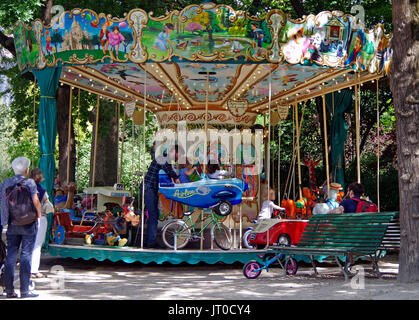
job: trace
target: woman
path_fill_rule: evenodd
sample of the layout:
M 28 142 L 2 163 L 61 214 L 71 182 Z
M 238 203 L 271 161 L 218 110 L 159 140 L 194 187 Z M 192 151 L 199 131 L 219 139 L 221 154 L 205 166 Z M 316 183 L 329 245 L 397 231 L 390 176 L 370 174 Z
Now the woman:
M 30 177 L 35 181 L 37 188 L 38 192 L 38 196 L 40 200 L 41 204 L 41 215 L 40 224 L 37 233 L 34 248 L 32 255 L 31 272 L 31 278 L 41 278 L 45 277 L 39 270 L 41 251 L 42 245 L 44 241 L 46 233 L 47 227 L 47 214 L 55 211 L 54 210 L 53 206 L 49 200 L 48 194 L 44 188 L 39 184 L 44 180 L 43 172 L 38 168 L 33 168 L 30 173 Z

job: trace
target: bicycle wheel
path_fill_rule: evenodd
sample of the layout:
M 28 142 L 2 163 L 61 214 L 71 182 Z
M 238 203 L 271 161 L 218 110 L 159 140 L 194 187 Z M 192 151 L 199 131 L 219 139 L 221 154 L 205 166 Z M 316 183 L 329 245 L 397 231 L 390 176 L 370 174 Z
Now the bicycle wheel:
M 228 250 L 231 248 L 232 242 L 232 236 L 230 231 L 224 224 L 220 223 L 214 224 L 211 229 L 211 235 L 215 241 L 216 245 L 221 249 L 224 250 Z
M 261 268 L 261 264 L 255 260 L 251 260 L 244 265 L 243 269 L 243 273 L 246 278 L 250 279 L 254 279 L 258 277 L 261 273 L 261 270 L 258 270 Z
M 176 238 L 176 249 L 180 249 L 186 246 L 189 241 L 191 237 L 191 232 L 187 225 L 184 221 L 178 220 L 173 220 L 164 226 L 162 230 L 162 238 L 164 243 L 167 248 L 173 249 L 175 245 L 175 236 Z

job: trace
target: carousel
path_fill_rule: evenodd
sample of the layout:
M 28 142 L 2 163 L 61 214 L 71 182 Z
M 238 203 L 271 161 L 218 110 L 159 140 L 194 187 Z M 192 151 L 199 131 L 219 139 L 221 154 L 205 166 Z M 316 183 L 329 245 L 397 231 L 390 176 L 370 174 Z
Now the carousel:
M 14 33 L 18 65 L 22 73 L 32 71 L 40 88 L 41 96 L 38 123 L 40 158 L 39 166 L 45 175 L 44 188 L 52 192 L 55 169 L 54 153 L 56 137 L 56 92 L 59 85 L 70 85 L 70 109 L 74 89 L 84 90 L 97 96 L 96 111 L 104 100 L 113 102 L 124 110 L 123 129 L 128 120 L 135 126 L 146 126 L 146 114 L 153 113 L 166 136 L 192 135 L 197 128 L 205 133 L 203 140 L 185 148 L 194 156 L 202 149 L 203 159 L 197 159 L 196 181 L 186 186 L 160 181 L 160 195 L 161 211 L 159 229 L 166 249 L 144 249 L 144 235 L 147 222 L 143 196 L 136 209 L 130 199 L 135 190 L 125 190 L 118 175 L 115 186 L 92 186 L 84 191 L 77 215 L 74 209 L 74 189 L 68 180 L 67 203 L 50 216 L 45 246 L 49 254 L 62 257 L 148 263 L 248 262 L 272 243 L 296 244 L 305 223 L 312 213 L 312 188 L 302 188 L 299 136 L 306 102 L 317 97 L 322 97 L 324 117 L 321 122 L 327 137 L 326 110 L 333 108 L 334 138 L 344 120 L 340 111 L 355 103 L 358 181 L 361 181 L 359 149 L 359 129 L 362 111 L 359 99 L 359 87 L 368 81 L 378 83 L 381 78 L 388 76 L 391 62 L 391 36 L 386 34 L 382 25 L 365 30 L 356 17 L 336 11 L 328 11 L 294 20 L 290 19 L 280 10 L 272 10 L 263 18 L 257 18 L 223 4 L 203 3 L 155 17 L 141 9 L 133 9 L 121 18 L 85 9 L 64 10 L 60 5 L 52 8 L 54 15 L 50 25 L 44 25 L 39 19 L 28 25 L 22 22 L 17 23 Z M 295 125 L 296 137 L 293 156 L 295 166 L 289 171 L 298 175 L 296 199 L 290 199 L 288 175 L 286 189 L 281 189 L 279 169 L 276 173 L 271 169 L 273 161 L 281 162 L 281 153 L 274 159 L 269 150 L 272 141 L 277 142 L 280 151 L 281 123 L 291 117 Z M 265 245 L 253 247 L 242 240 L 245 229 L 252 226 L 272 188 L 277 190 L 276 198 L 287 211 L 279 214 L 274 223 L 258 226 Z M 216 145 L 220 168 L 230 172 L 230 177 L 214 182 L 205 176 L 212 141 L 210 137 L 213 131 L 230 133 L 230 138 Z M 342 183 L 343 173 L 339 171 L 344 142 L 331 139 L 332 147 L 325 138 L 325 150 L 332 148 L 331 164 L 326 153 L 325 162 L 328 194 L 333 194 L 329 173 L 333 171 L 336 182 Z M 114 236 L 110 245 L 108 237 L 123 220 L 134 231 L 127 241 Z M 287 238 L 271 229 L 279 221 L 291 230 Z M 263 125 L 254 125 L 257 117 L 263 115 Z M 180 234 L 175 230 L 188 229 L 187 236 Z M 239 143 L 228 143 L 239 135 Z M 138 186 L 140 195 L 145 188 Z M 93 165 L 93 182 L 96 169 Z M 210 198 L 218 201 L 203 201 Z

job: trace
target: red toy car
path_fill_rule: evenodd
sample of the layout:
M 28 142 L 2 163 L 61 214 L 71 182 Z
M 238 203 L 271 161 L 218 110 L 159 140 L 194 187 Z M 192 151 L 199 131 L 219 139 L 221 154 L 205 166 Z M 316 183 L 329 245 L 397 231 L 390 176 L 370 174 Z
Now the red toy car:
M 263 248 L 269 245 L 282 245 L 286 246 L 291 245 L 295 245 L 299 240 L 308 221 L 309 220 L 272 219 L 267 219 L 257 222 L 252 229 L 247 230 L 243 236 L 243 242 L 245 247 L 252 248 Z

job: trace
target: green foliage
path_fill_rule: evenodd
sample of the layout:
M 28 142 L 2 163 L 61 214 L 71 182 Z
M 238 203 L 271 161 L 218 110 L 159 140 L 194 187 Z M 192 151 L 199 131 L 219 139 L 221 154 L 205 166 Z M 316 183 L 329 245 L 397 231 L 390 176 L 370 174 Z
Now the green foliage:
M 42 4 L 41 0 L 2 0 L 0 3 L 0 24 L 3 28 L 7 28 L 11 27 L 18 21 L 23 21 L 28 22 L 32 20 L 35 14 L 39 8 Z

